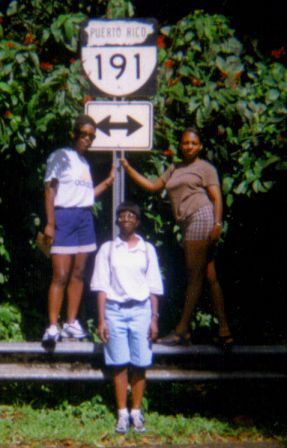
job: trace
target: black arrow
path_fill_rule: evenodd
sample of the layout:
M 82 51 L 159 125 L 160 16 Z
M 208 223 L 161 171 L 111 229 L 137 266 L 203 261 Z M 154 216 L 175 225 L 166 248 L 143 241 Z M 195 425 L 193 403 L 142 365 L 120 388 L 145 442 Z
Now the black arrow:
M 134 119 L 128 115 L 127 116 L 127 120 L 126 122 L 112 123 L 110 122 L 111 116 L 112 115 L 109 115 L 97 124 L 97 128 L 107 135 L 110 136 L 110 132 L 111 130 L 115 130 L 122 129 L 127 130 L 127 134 L 126 135 L 128 136 L 132 134 L 142 127 L 143 125 L 139 123 Z

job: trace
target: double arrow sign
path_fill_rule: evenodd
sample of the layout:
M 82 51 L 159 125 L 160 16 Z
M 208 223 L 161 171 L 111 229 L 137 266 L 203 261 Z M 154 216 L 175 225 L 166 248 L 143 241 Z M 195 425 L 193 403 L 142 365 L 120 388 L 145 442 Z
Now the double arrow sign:
M 142 151 L 151 149 L 152 145 L 152 136 L 153 108 L 152 103 L 143 101 L 134 101 L 130 102 L 118 101 L 119 102 L 111 101 L 95 101 L 86 103 L 86 113 L 92 117 L 96 121 L 98 131 L 91 148 L 93 150 L 140 150 Z
M 110 136 L 112 130 L 116 131 L 121 130 L 127 130 L 126 135 L 127 137 L 131 135 L 144 126 L 127 114 L 125 122 L 111 122 L 111 115 L 109 115 L 99 122 L 97 124 L 97 129 L 98 129 L 102 132 L 108 136 Z

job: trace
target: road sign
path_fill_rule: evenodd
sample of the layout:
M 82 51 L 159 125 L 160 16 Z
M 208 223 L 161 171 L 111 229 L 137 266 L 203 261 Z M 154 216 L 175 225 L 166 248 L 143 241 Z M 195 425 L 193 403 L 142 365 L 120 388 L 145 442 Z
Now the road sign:
M 126 19 L 124 20 L 90 20 L 82 29 L 82 63 L 84 71 L 96 89 L 98 95 L 118 97 L 123 97 L 134 94 L 138 96 L 149 96 L 155 94 L 156 88 L 156 75 L 157 57 L 156 36 L 157 22 L 153 19 Z
M 86 102 L 85 112 L 95 120 L 97 127 L 96 138 L 91 146 L 90 150 L 140 150 L 142 151 L 151 149 L 152 145 L 153 115 L 153 106 L 151 102 L 137 101 L 128 102 L 122 101 L 105 101 L 101 102 L 97 101 Z

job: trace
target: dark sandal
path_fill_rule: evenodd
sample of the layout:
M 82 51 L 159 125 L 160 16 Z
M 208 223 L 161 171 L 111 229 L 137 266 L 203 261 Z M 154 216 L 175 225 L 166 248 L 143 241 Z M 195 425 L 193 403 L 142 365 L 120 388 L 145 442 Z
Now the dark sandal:
M 182 345 L 186 345 L 189 343 L 190 339 L 190 334 L 187 330 L 184 334 L 180 334 L 174 330 L 167 335 L 161 338 L 158 338 L 156 342 L 159 344 L 164 345 L 171 346 Z
M 218 343 L 222 348 L 226 349 L 231 348 L 234 344 L 234 339 L 232 335 L 230 334 L 223 336 L 219 335 L 217 339 Z

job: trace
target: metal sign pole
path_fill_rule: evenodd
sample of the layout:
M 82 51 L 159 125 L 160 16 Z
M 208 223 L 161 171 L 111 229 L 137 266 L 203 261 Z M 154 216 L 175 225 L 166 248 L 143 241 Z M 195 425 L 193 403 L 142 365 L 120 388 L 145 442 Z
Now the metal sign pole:
M 120 159 L 124 157 L 124 151 L 118 152 L 120 151 L 113 151 L 113 164 L 115 167 L 116 175 L 115 180 L 113 184 L 113 193 L 112 216 L 112 233 L 113 239 L 118 235 L 118 229 L 116 223 L 116 210 L 122 201 L 124 201 L 125 195 L 125 173 L 123 167 L 121 166 Z

